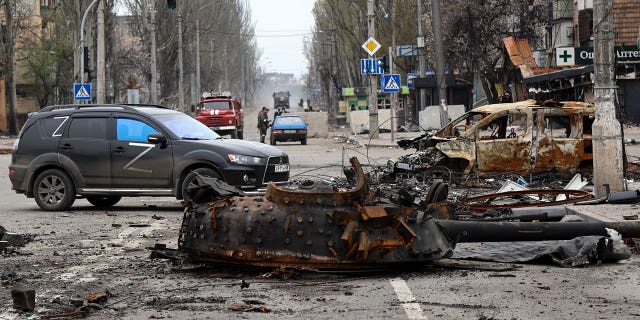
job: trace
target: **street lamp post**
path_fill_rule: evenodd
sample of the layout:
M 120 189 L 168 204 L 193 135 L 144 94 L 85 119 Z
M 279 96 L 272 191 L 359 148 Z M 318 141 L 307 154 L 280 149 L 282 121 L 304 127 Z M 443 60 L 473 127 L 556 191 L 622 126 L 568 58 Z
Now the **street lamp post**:
M 89 11 L 99 0 L 93 0 L 89 5 L 85 11 L 83 15 L 83 17 L 81 21 L 80 36 L 80 49 L 79 47 L 80 55 L 80 68 L 79 73 L 80 73 L 79 77 L 80 83 L 84 83 L 84 27 L 87 16 Z

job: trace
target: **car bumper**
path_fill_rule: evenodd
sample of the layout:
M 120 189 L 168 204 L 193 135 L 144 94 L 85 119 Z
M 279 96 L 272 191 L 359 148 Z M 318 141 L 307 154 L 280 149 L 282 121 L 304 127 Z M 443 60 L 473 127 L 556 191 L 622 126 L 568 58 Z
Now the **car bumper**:
M 303 140 L 307 138 L 307 134 L 305 133 L 278 133 L 276 134 L 272 134 L 274 140 L 279 141 L 299 141 Z

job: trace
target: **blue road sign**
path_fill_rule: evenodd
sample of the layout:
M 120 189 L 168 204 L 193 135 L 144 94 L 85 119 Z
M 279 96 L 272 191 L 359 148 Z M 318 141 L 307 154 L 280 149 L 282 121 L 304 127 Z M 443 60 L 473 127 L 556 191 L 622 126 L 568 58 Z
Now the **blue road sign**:
M 379 59 L 361 59 L 360 68 L 361 74 L 383 74 L 384 72 L 383 64 L 381 60 Z
M 411 89 L 413 88 L 413 79 L 419 76 L 415 73 L 408 73 L 407 76 L 407 87 Z
M 74 100 L 86 101 L 90 101 L 92 100 L 91 93 L 91 84 L 89 83 L 75 83 L 74 86 Z
M 399 92 L 400 90 L 401 85 L 400 78 L 400 74 L 385 74 L 381 77 L 383 78 L 383 82 L 382 91 L 385 93 L 390 93 Z
M 400 45 L 396 47 L 396 54 L 398 57 L 407 56 L 416 56 L 417 54 L 417 47 L 413 45 Z

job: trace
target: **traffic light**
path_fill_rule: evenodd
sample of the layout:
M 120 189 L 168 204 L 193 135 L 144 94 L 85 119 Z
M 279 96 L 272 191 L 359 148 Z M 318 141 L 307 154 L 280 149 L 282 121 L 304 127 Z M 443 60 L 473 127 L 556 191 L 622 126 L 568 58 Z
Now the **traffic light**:
M 176 9 L 176 4 L 177 0 L 167 0 L 167 7 L 170 9 Z
M 382 67 L 385 73 L 389 72 L 389 62 L 388 55 L 384 55 L 381 59 Z

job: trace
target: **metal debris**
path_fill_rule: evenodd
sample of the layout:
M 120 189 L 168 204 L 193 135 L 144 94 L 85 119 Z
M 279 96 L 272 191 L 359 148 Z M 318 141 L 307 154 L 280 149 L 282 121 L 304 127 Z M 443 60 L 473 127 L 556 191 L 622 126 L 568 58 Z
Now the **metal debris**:
M 526 100 L 514 103 L 487 105 L 472 110 L 448 124 L 434 134 L 426 133 L 416 138 L 399 141 L 398 145 L 404 148 L 415 148 L 417 152 L 392 161 L 393 172 L 410 172 L 414 173 L 437 166 L 444 166 L 454 171 L 483 176 L 490 176 L 498 172 L 509 172 L 519 174 L 535 174 L 543 172 L 556 172 L 561 176 L 571 176 L 579 169 L 588 170 L 592 162 L 591 127 L 594 120 L 594 105 L 589 103 Z
M 263 196 L 234 196 L 220 197 L 210 202 L 186 207 L 180 234 L 179 249 L 198 261 L 276 267 L 284 266 L 305 269 L 333 269 L 350 270 L 378 268 L 382 265 L 421 263 L 448 257 L 453 249 L 453 244 L 432 217 L 424 212 L 390 203 L 380 203 L 365 181 L 365 176 L 357 159 L 352 157 L 351 162 L 354 170 L 356 183 L 354 188 L 342 191 L 328 191 L 320 186 L 320 192 L 314 188 L 289 190 L 270 184 Z

